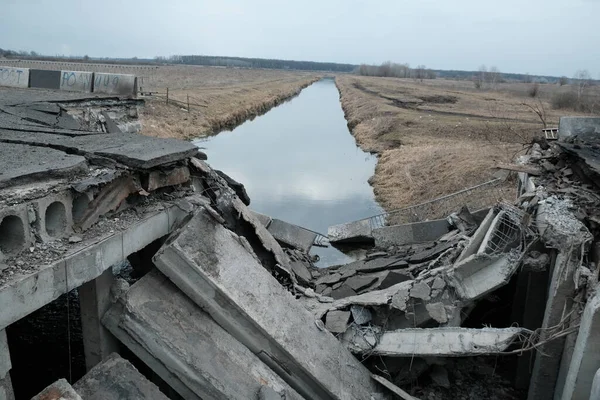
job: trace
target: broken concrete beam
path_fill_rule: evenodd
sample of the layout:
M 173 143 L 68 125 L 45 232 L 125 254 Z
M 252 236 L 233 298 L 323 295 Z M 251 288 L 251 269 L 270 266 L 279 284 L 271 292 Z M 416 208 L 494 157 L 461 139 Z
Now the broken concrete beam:
M 491 208 L 477 229 L 471 237 L 462 252 L 459 256 L 456 261 L 458 262 L 463 260 L 468 257 L 477 253 L 486 234 L 489 230 L 492 223 L 496 215 L 495 209 Z
M 302 398 L 251 352 L 223 329 L 207 314 L 158 271 L 154 270 L 133 285 L 125 295 L 104 315 L 103 324 L 154 371 L 185 399 L 201 399 L 205 400 L 234 399 L 243 400 L 256 397 L 261 385 L 268 385 L 280 394 L 285 392 L 286 398 L 298 400 Z
M 358 221 L 332 226 L 328 228 L 328 238 L 331 243 L 341 243 L 366 242 L 370 243 L 373 242 L 373 238 L 371 224 L 368 219 L 364 219 Z
M 64 379 L 60 379 L 47 387 L 41 392 L 30 400 L 83 400 L 79 393 L 75 391 L 73 387 Z M 89 398 L 85 397 L 86 400 Z
M 560 398 L 564 400 L 577 399 L 584 399 L 591 392 L 595 375 L 600 365 L 600 338 L 597 333 L 600 332 L 600 294 L 596 293 L 593 297 L 588 300 L 580 324 L 579 331 L 568 370 L 564 387 L 562 394 Z
M 161 393 L 157 386 L 145 378 L 132 364 L 115 353 L 113 353 L 101 363 L 92 368 L 87 374 L 74 384 L 74 389 L 86 400 L 119 400 L 123 399 L 140 400 L 168 400 L 168 397 Z
M 276 240 L 286 245 L 308 252 L 312 246 L 318 234 L 304 228 L 273 218 L 267 229 Z
M 314 317 L 263 267 L 243 243 L 243 239 L 221 225 L 205 209 L 200 209 L 189 222 L 164 245 L 154 258 L 155 264 L 166 275 L 191 299 L 213 317 L 215 321 L 272 368 L 304 397 L 314 399 L 364 399 L 379 396 L 370 379 L 367 369 L 357 360 L 327 331 L 320 330 L 315 323 Z
M 508 283 L 510 279 L 518 267 L 518 263 L 519 255 L 515 253 L 508 253 L 494 255 L 478 254 L 472 255 L 457 263 L 447 272 L 448 280 L 449 284 L 454 287 L 459 297 L 464 300 L 474 300 L 479 298 Z
M 419 243 L 434 241 L 450 231 L 450 225 L 446 219 L 434 220 L 401 225 L 388 226 L 376 229 L 372 231 L 376 247 L 383 248 L 387 248 L 391 246 L 399 246 L 408 244 Z
M 511 344 L 522 340 L 531 332 L 521 328 L 485 328 L 479 329 L 450 327 L 424 329 L 412 328 L 385 332 L 379 339 L 379 343 L 374 347 L 371 354 L 376 355 L 404 357 L 421 356 L 454 356 L 458 357 L 497 354 L 504 352 Z
M 186 183 L 190 180 L 190 170 L 186 167 L 178 167 L 166 171 L 158 170 L 151 171 L 148 175 L 146 184 L 144 186 L 147 191 L 150 192 L 163 187 L 174 186 Z

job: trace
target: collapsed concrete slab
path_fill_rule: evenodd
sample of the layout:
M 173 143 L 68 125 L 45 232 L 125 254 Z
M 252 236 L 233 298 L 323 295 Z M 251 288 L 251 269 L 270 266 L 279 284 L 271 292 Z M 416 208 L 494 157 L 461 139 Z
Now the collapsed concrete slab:
M 313 317 L 258 261 L 255 254 L 251 253 L 243 238 L 226 229 L 205 210 L 201 208 L 183 228 L 169 239 L 154 258 L 155 265 L 197 304 L 205 310 L 227 331 L 245 345 L 303 396 L 312 399 L 364 399 L 380 397 L 365 367 L 357 360 L 327 331 L 318 327 Z
M 304 228 L 273 218 L 267 229 L 275 239 L 284 244 L 307 252 L 309 251 L 317 237 L 317 234 Z
M 104 315 L 103 324 L 176 391 L 186 399 L 216 400 L 221 399 L 245 399 L 254 398 L 264 384 L 278 393 L 285 394 L 286 399 L 303 399 L 256 356 L 224 330 L 160 272 L 154 270 L 133 285 L 125 295 Z
M 65 379 L 60 379 L 47 387 L 41 392 L 35 396 L 30 400 L 82 400 L 81 396 L 74 389 Z
M 416 243 L 420 243 L 434 241 L 450 231 L 450 225 L 446 219 L 442 219 L 401 225 L 388 226 L 372 230 L 376 248 L 386 248 L 390 246 L 396 246 Z
M 486 328 L 478 329 L 451 327 L 424 329 L 414 328 L 385 332 L 379 339 L 378 343 L 372 350 L 373 354 L 385 356 L 407 357 L 418 356 L 472 356 L 488 354 L 498 354 L 503 352 L 513 343 L 523 341 L 529 336 L 530 331 L 520 328 Z
M 358 221 L 332 226 L 328 228 L 328 238 L 331 243 L 341 243 L 364 242 L 373 242 L 372 228 L 369 219 L 364 219 Z
M 72 386 L 81 396 L 84 400 L 119 400 L 123 399 L 134 400 L 168 400 L 168 397 L 161 393 L 157 386 L 148 380 L 129 362 L 121 357 L 117 354 L 112 354 L 101 363 L 94 367 L 82 378 Z

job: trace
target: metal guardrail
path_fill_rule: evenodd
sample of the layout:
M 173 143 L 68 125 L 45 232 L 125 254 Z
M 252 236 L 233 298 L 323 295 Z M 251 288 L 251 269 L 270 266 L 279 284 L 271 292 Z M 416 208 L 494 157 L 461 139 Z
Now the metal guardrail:
M 427 220 L 445 217 L 465 205 L 472 210 L 484 208 L 492 205 L 505 198 L 507 194 L 501 187 L 504 179 L 499 178 L 447 195 L 422 203 L 365 218 L 359 221 L 368 220 L 372 229 L 380 228 L 387 225 L 405 224 L 410 223 L 421 222 Z

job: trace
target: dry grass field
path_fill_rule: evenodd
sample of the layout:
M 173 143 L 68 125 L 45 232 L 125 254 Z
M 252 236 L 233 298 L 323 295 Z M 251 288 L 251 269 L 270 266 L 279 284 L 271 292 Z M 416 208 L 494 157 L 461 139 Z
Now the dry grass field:
M 539 93 L 534 99 L 528 93 L 532 84 L 518 83 L 499 84 L 495 90 L 476 90 L 472 82 L 436 79 L 420 82 L 408 79 L 369 77 L 346 75 L 337 77 L 336 82 L 341 94 L 341 100 L 348 124 L 359 145 L 365 150 L 378 153 L 380 157 L 372 183 L 378 201 L 387 210 L 396 209 L 430 200 L 492 179 L 497 162 L 511 162 L 533 137 L 541 135 L 542 121 L 530 107 L 544 110 L 547 126 L 557 126 L 560 116 L 574 113 L 552 109 L 549 102 L 555 91 L 572 90 L 566 86 L 539 85 Z
M 144 96 L 147 103 L 140 113 L 143 127 L 142 133 L 150 136 L 189 139 L 213 134 L 225 129 L 230 129 L 247 120 L 261 114 L 298 93 L 305 87 L 319 78 L 319 74 L 292 71 L 257 69 L 245 69 L 193 66 L 122 65 L 106 64 L 30 61 L 12 61 L 4 60 L 3 64 L 27 68 L 86 71 L 133 74 L 138 76 L 138 87 L 146 91 L 159 92 L 154 96 Z M 169 98 L 182 103 L 171 102 L 168 106 L 164 97 L 169 87 Z M 189 114 L 180 103 L 187 107 L 188 95 L 191 106 Z
M 224 129 L 230 129 L 247 120 L 265 112 L 274 106 L 299 93 L 302 89 L 319 78 L 316 74 L 275 70 L 241 69 L 185 66 L 165 66 L 152 71 L 144 77 L 143 89 L 164 93 L 169 87 L 169 98 L 186 104 L 188 97 L 192 105 L 190 114 L 180 106 L 171 104 L 167 105 L 163 95 L 158 98 L 146 97 L 147 104 L 141 113 L 144 134 L 159 137 L 173 137 L 185 139 L 204 136 L 216 133 Z

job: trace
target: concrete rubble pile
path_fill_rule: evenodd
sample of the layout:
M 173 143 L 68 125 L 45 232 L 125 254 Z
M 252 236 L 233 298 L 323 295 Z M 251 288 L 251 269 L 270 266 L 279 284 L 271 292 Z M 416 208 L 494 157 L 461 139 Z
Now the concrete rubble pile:
M 593 331 L 600 319 L 596 314 L 600 298 L 597 294 L 599 251 L 597 240 L 600 223 L 600 119 L 562 118 L 559 142 L 535 144 L 513 169 L 519 171 L 519 195 L 515 203 L 504 200 L 489 210 L 483 219 L 464 208 L 446 219 L 419 223 L 420 229 L 426 229 L 429 222 L 439 235 L 436 240 L 423 240 L 424 235 L 403 234 L 414 229 L 414 224 L 387 228 L 386 241 L 377 241 L 377 233 L 367 235 L 362 222 L 361 237 L 375 236 L 375 245 L 362 260 L 318 270 L 306 265 L 312 279 L 296 287 L 300 302 L 352 352 L 395 384 L 414 388 L 411 394 L 434 397 L 461 393 L 452 383 L 457 357 L 479 357 L 483 355 L 524 355 L 517 360 L 511 385 L 526 393 L 528 399 L 576 399 L 589 397 L 596 371 L 600 369 L 599 336 Z M 480 303 L 491 304 L 499 292 L 511 308 L 504 326 L 472 327 Z M 357 232 L 356 223 L 335 227 L 333 239 Z M 418 377 L 426 371 L 429 378 L 420 381 L 437 389 L 415 387 Z M 524 397 L 515 392 L 505 398 Z

